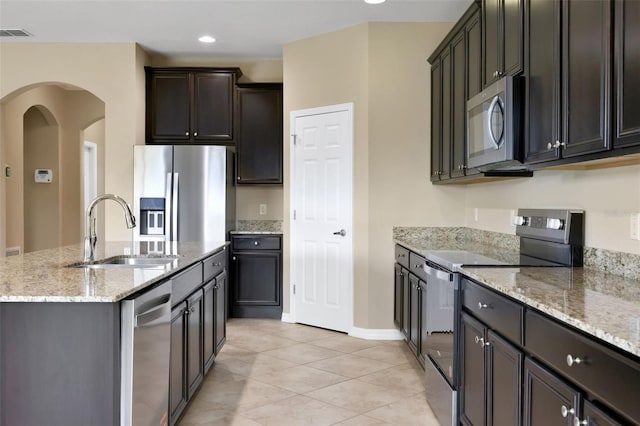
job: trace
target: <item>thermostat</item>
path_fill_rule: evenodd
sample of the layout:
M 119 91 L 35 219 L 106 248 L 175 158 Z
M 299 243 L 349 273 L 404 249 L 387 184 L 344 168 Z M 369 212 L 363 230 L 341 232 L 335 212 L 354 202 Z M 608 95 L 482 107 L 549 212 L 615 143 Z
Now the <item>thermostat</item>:
M 52 170 L 50 169 L 35 169 L 34 175 L 34 179 L 35 183 L 51 183 L 52 181 Z

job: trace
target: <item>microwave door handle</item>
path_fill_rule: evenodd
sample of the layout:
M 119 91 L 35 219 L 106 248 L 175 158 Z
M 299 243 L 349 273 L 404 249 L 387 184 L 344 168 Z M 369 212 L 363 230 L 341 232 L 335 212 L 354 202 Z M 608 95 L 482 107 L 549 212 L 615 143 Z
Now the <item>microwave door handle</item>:
M 488 130 L 489 135 L 497 150 L 500 146 L 500 141 L 496 139 L 492 126 L 492 116 L 495 108 L 501 106 L 500 96 L 495 96 L 492 101 L 488 109 L 486 126 Z M 501 113 L 504 111 L 501 107 Z

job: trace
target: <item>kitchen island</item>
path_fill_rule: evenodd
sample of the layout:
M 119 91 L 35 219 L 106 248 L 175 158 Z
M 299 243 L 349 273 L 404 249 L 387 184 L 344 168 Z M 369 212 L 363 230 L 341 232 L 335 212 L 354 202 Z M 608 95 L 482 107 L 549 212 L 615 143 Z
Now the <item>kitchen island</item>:
M 146 258 L 165 258 L 167 263 L 134 267 L 74 267 L 82 258 L 83 248 L 81 244 L 36 252 L 0 259 L 0 425 L 102 425 L 135 424 L 136 415 L 153 407 L 149 418 L 158 418 L 153 424 L 168 424 L 173 420 L 168 413 L 169 376 L 181 378 L 194 368 L 185 357 L 187 343 L 197 348 L 194 353 L 224 342 L 224 325 L 216 328 L 215 321 L 226 316 L 224 311 L 216 317 L 214 297 L 220 284 L 226 285 L 226 242 L 201 242 L 167 243 L 160 253 L 149 253 L 145 243 L 108 242 L 99 246 L 95 256 L 97 260 L 131 256 Z M 164 396 L 149 403 L 137 398 L 139 387 L 157 387 Z M 173 305 L 184 318 L 183 333 L 174 337 Z M 195 295 L 199 295 L 200 310 L 188 320 L 186 306 Z M 147 293 L 156 298 L 133 313 L 130 306 Z M 205 372 L 204 360 L 202 355 L 194 357 L 198 364 L 194 367 L 201 376 Z M 165 293 L 158 309 L 152 309 L 152 303 L 159 303 L 155 294 L 161 287 Z M 183 383 L 173 383 L 177 393 L 186 394 Z M 138 334 L 135 343 L 131 337 L 139 327 L 146 327 L 145 332 Z M 144 378 L 136 379 L 141 366 L 147 366 Z M 174 357 L 184 363 L 173 369 Z M 221 331 L 220 341 L 213 336 L 216 329 Z M 188 340 L 186 336 L 193 329 L 196 337 Z M 164 354 L 161 360 L 155 355 L 160 352 Z M 175 376 L 174 370 L 186 373 Z M 169 367 L 169 350 L 173 362 Z M 190 304 L 188 309 L 195 311 L 196 307 Z

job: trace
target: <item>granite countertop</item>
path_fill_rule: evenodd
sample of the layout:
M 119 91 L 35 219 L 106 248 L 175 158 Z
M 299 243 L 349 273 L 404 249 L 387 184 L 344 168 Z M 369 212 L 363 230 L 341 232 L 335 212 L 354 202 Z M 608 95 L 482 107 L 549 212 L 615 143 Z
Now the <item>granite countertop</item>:
M 465 275 L 574 327 L 635 355 L 640 357 L 640 281 L 609 274 L 592 268 L 558 268 L 536 267 L 502 268 L 468 267 L 463 266 L 460 271 Z
M 83 258 L 83 244 L 74 245 L 28 253 L 23 255 L 0 258 L 0 302 L 116 302 L 191 265 L 226 246 L 226 242 L 176 242 L 167 244 L 163 256 L 176 256 L 175 260 L 165 265 L 141 268 L 75 268 L 66 266 L 78 262 Z M 145 254 L 144 243 L 133 246 L 131 242 L 98 243 L 95 259 L 101 259 L 123 255 L 128 247 L 132 255 Z
M 230 231 L 231 236 L 232 235 L 282 235 L 282 232 L 278 231 L 259 231 L 241 230 L 237 230 L 235 231 Z

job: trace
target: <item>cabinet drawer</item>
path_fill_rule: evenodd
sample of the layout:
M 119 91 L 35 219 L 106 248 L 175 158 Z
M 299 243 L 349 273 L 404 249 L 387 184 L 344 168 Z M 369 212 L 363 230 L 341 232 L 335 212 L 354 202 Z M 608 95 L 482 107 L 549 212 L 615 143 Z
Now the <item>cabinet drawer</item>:
M 597 399 L 606 403 L 636 422 L 640 422 L 640 406 L 638 402 L 638 388 L 640 381 L 640 364 L 617 353 L 596 341 L 581 334 L 559 323 L 533 311 L 527 311 L 525 325 L 525 347 L 533 354 L 547 363 L 553 368 L 580 386 L 591 395 L 590 399 Z
M 463 279 L 463 307 L 490 327 L 517 344 L 522 345 L 522 336 L 524 307 L 493 291 L 485 288 L 467 279 Z
M 395 245 L 395 261 L 406 268 L 409 268 L 409 250 L 399 245 Z
M 421 280 L 426 281 L 427 279 L 427 275 L 423 267 L 426 262 L 424 258 L 410 251 L 409 256 L 409 268 L 410 272 L 419 277 Z
M 172 305 L 174 306 L 182 301 L 195 290 L 202 285 L 203 279 L 203 270 L 202 263 L 198 263 L 172 278 Z
M 232 236 L 233 250 L 281 250 L 281 238 L 278 236 L 257 236 Z
M 223 250 L 209 257 L 203 261 L 203 281 L 205 282 L 209 280 L 219 274 L 226 267 L 227 263 L 227 251 L 225 247 Z

